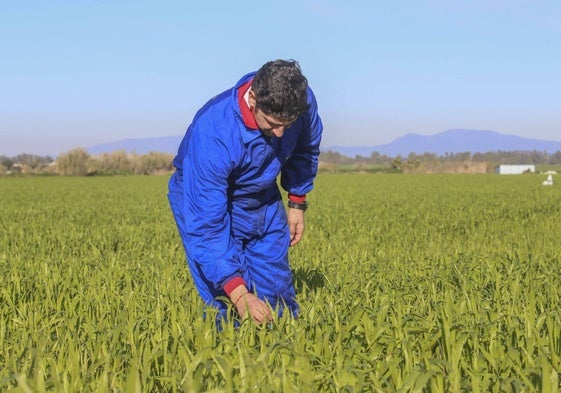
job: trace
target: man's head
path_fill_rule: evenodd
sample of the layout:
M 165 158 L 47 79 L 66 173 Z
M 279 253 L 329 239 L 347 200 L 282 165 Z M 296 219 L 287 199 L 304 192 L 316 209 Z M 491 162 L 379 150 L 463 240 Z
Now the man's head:
M 268 62 L 257 71 L 251 86 L 249 101 L 260 129 L 268 136 L 275 136 L 280 137 L 288 126 L 309 109 L 307 89 L 308 85 L 307 80 L 303 75 L 297 62 L 293 60 L 277 60 Z

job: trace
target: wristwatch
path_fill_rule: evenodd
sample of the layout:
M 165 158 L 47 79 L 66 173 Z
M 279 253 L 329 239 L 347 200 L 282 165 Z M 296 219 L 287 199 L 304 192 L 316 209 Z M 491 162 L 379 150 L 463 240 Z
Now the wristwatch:
M 304 211 L 306 211 L 308 207 L 308 203 L 305 201 L 301 203 L 294 202 L 290 200 L 288 202 L 288 207 L 291 208 L 298 209 Z

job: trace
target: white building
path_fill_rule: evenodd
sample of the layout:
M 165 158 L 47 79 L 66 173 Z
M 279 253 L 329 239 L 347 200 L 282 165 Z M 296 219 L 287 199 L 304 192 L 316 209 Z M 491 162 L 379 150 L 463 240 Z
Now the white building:
M 535 173 L 535 165 L 500 165 L 496 167 L 496 173 L 499 174 L 520 174 L 528 172 L 533 173 Z

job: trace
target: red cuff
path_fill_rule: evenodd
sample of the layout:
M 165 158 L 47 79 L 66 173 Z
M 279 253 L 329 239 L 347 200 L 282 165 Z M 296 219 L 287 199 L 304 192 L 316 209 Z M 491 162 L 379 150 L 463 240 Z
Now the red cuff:
M 306 194 L 302 195 L 298 195 L 290 193 L 288 195 L 288 199 L 293 202 L 297 203 L 301 203 L 305 202 L 306 198 Z
M 227 295 L 230 296 L 230 293 L 239 286 L 242 285 L 246 285 L 246 283 L 242 277 L 238 276 L 237 276 L 227 281 L 229 282 L 226 282 L 223 288 Z

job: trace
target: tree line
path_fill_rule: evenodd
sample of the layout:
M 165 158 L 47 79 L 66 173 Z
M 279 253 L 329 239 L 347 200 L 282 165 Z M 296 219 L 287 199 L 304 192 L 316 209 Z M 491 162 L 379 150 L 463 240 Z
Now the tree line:
M 477 172 L 494 172 L 495 167 L 500 164 L 527 165 L 561 165 L 561 150 L 550 154 L 545 151 L 523 151 L 519 150 L 513 151 L 499 151 L 480 153 L 463 152 L 457 153 L 447 153 L 440 155 L 433 153 L 425 153 L 421 154 L 411 153 L 405 157 L 400 155 L 393 157 L 373 151 L 369 157 L 358 155 L 351 157 L 329 150 L 320 154 L 320 167 L 327 171 L 343 167 L 360 170 L 376 167 L 382 168 L 386 167 L 393 171 L 404 172 L 462 172 L 462 168 L 477 168 Z
M 544 165 L 549 164 L 554 165 L 561 164 L 561 151 L 557 151 L 549 155 L 546 151 L 499 151 L 480 153 L 463 152 L 457 153 L 447 153 L 440 155 L 433 153 L 422 153 L 424 154 L 411 153 L 405 157 L 400 155 L 393 157 L 378 153 L 373 151 L 369 157 L 358 155 L 351 157 L 330 150 L 321 153 L 321 158 L 325 162 L 344 165 L 360 163 L 364 163 L 372 165 L 379 165 L 390 164 L 393 160 L 410 161 L 433 161 L 437 160 L 443 162 L 464 162 L 468 161 L 479 162 L 498 162 L 507 164 L 527 165 L 531 164 L 540 165 Z
M 23 154 L 13 157 L 0 156 L 0 175 L 15 174 L 69 175 L 74 176 L 115 175 L 148 175 L 168 173 L 173 170 L 173 154 L 154 152 L 141 155 L 134 153 L 128 153 L 123 150 L 97 155 L 90 155 L 85 148 L 76 148 L 58 156 L 56 160 L 49 156 L 44 157 L 30 154 Z
M 123 150 L 97 155 L 90 155 L 85 148 L 76 148 L 60 155 L 55 159 L 49 156 L 41 156 L 29 154 L 21 154 L 14 157 L 0 156 L 0 175 L 17 174 L 69 175 L 78 176 L 107 175 L 128 175 L 137 174 L 148 175 L 170 173 L 173 169 L 173 155 L 168 153 L 152 152 L 141 155 L 134 153 L 128 153 Z M 544 151 L 500 151 L 481 153 L 464 152 L 460 153 L 448 153 L 441 155 L 430 153 L 418 154 L 412 153 L 407 156 L 400 156 L 392 157 L 376 152 L 367 157 L 358 155 L 353 158 L 328 149 L 320 154 L 320 169 L 328 171 L 345 167 L 351 170 L 360 170 L 376 166 L 399 172 L 407 172 L 422 171 L 428 172 L 451 171 L 450 168 L 462 168 L 473 167 L 482 168 L 486 167 L 488 172 L 498 164 L 516 164 L 561 165 L 561 150 L 550 154 Z

